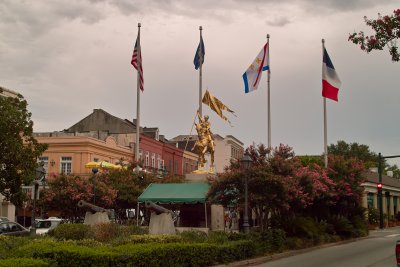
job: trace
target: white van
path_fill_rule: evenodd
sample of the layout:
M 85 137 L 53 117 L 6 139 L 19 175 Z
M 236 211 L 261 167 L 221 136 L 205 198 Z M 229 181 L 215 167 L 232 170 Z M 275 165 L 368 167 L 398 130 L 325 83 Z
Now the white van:
M 37 219 L 36 224 L 36 234 L 41 235 L 47 234 L 50 230 L 56 228 L 59 224 L 63 223 L 63 219 L 55 217 L 50 217 L 47 219 Z

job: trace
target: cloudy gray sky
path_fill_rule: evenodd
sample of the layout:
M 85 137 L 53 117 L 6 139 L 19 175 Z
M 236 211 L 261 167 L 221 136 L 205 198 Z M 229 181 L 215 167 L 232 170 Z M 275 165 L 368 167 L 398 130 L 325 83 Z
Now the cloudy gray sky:
M 206 52 L 203 68 L 203 86 L 237 113 L 237 117 L 230 116 L 233 127 L 219 118 L 207 107 L 203 107 L 203 113 L 210 115 L 213 131 L 222 135 L 232 134 L 247 145 L 253 143 L 267 143 L 267 77 L 265 72 L 258 90 L 249 94 L 244 94 L 242 75 L 266 41 L 266 35 L 270 33 L 271 94 L 272 145 L 287 144 L 293 147 L 297 154 L 321 154 L 323 150 L 323 104 L 321 93 L 322 38 L 326 39 L 326 48 L 342 81 L 338 103 L 328 100 L 328 142 L 335 143 L 339 140 L 368 144 L 373 151 L 389 155 L 400 155 L 400 104 L 400 63 L 392 63 L 388 51 L 377 51 L 367 54 L 348 41 L 348 34 L 360 30 L 370 33 L 363 20 L 364 15 L 375 19 L 377 13 L 390 14 L 399 7 L 398 2 L 387 0 L 250 0 L 188 1 L 158 0 L 139 1 L 129 0 L 1 0 L 0 5 L 0 85 L 22 93 L 28 101 L 37 132 L 62 130 L 69 127 L 92 112 L 93 108 L 101 108 L 118 117 L 131 119 L 136 116 L 136 70 L 129 64 L 137 34 L 137 23 L 142 22 L 141 35 L 145 90 L 141 97 L 141 126 L 156 127 L 169 139 L 181 134 L 189 134 L 198 103 L 198 74 L 193 65 L 193 57 L 199 41 L 199 25 L 203 26 L 203 36 Z

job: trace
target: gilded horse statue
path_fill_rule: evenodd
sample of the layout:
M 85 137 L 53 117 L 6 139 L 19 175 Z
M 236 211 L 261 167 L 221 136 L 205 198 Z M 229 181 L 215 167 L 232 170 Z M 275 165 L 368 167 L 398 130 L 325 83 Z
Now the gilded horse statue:
M 206 162 L 205 155 L 206 153 L 210 153 L 211 157 L 211 166 L 214 166 L 214 153 L 215 149 L 214 138 L 212 133 L 210 129 L 210 122 L 208 121 L 209 117 L 207 115 L 202 118 L 199 113 L 198 111 L 197 114 L 199 119 L 199 123 L 195 123 L 197 132 L 198 134 L 198 139 L 195 144 L 192 150 L 196 150 L 195 151 L 198 155 L 199 169 L 204 167 L 204 166 Z

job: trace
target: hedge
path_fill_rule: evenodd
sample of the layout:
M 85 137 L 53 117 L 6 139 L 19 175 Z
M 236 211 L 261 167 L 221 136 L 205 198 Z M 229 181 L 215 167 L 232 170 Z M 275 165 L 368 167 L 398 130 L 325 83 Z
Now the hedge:
M 93 248 L 64 243 L 34 242 L 21 247 L 17 249 L 16 254 L 23 255 L 34 258 L 48 260 L 59 266 L 142 266 L 207 266 L 222 263 L 226 263 L 251 257 L 255 255 L 256 249 L 252 242 L 247 241 L 236 241 L 221 245 L 206 243 L 177 243 L 159 244 L 155 243 L 145 244 L 129 244 L 115 247 L 107 246 L 102 246 Z
M 45 267 L 49 266 L 49 263 L 41 259 L 25 258 L 10 258 L 6 259 L 0 260 L 0 267 L 8 267 L 12 266 L 25 267 Z

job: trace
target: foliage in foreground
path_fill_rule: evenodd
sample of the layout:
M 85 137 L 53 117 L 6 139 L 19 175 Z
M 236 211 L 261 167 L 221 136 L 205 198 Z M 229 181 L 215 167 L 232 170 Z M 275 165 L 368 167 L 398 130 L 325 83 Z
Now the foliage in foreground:
M 377 19 L 368 19 L 367 17 L 363 17 L 367 26 L 371 27 L 375 34 L 370 36 L 365 36 L 364 32 L 354 33 L 349 35 L 349 40 L 356 44 L 360 45 L 360 49 L 368 53 L 374 50 L 382 50 L 386 46 L 388 47 L 390 55 L 392 56 L 392 61 L 400 61 L 400 56 L 396 40 L 400 38 L 400 9 L 398 9 L 393 11 L 393 15 L 388 15 L 382 16 L 379 13 Z
M 48 146 L 37 142 L 33 135 L 33 122 L 31 119 L 31 114 L 27 108 L 28 104 L 21 94 L 16 97 L 0 97 L 0 146 L 1 150 L 0 157 L 0 175 L 1 179 L 0 188 L 0 194 L 16 206 L 20 206 L 25 199 L 25 194 L 23 194 L 21 187 L 24 184 L 29 185 L 35 176 L 35 170 L 37 166 L 37 159 Z
M 300 249 L 311 246 L 340 240 L 339 236 L 334 231 L 338 230 L 348 233 L 350 238 L 361 234 L 351 225 L 345 221 L 339 221 L 337 225 L 315 225 L 315 221 L 310 218 L 299 219 L 296 226 L 302 238 L 287 237 L 286 232 L 280 229 L 269 229 L 263 232 L 257 232 L 255 228 L 248 234 L 240 233 L 210 232 L 208 235 L 199 231 L 189 231 L 174 235 L 161 235 L 133 234 L 122 237 L 126 232 L 120 231 L 118 235 L 108 242 L 102 242 L 77 236 L 74 228 L 85 229 L 80 226 L 60 226 L 64 237 L 70 237 L 75 239 L 56 239 L 52 237 L 19 237 L 1 236 L 0 241 L 0 266 L 16 266 L 14 263 L 22 263 L 17 266 L 167 266 L 207 266 L 241 260 L 257 256 L 276 253 L 289 249 Z M 322 233 L 329 228 L 333 234 Z M 89 233 L 92 229 L 85 228 Z M 29 265 L 36 262 L 38 265 Z

